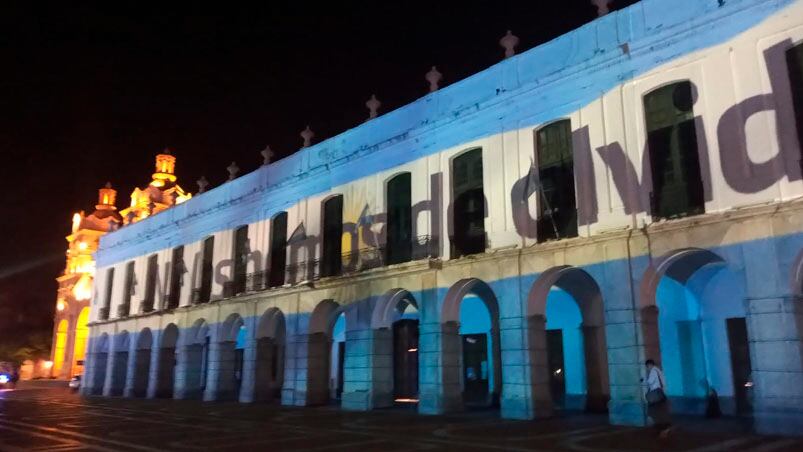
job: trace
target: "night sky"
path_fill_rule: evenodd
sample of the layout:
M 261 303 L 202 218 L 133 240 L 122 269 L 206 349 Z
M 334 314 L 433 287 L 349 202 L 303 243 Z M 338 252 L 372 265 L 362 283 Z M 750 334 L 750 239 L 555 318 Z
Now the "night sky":
M 137 4 L 128 10 L 91 8 L 72 4 L 40 9 L 4 5 L 0 17 L 0 209 L 0 340 L 32 330 L 51 331 L 57 284 L 54 279 L 62 272 L 72 212 L 93 210 L 98 188 L 109 180 L 118 191 L 118 207 L 126 207 L 132 188 L 149 183 L 155 154 L 169 146 L 177 157 L 178 182 L 188 191 L 197 192 L 196 180 L 203 174 L 215 187 L 227 178 L 226 166 L 234 159 L 242 169 L 240 175 L 261 165 L 260 152 L 268 143 L 281 158 L 298 150 L 303 140 L 298 135 L 309 123 L 319 142 L 359 124 L 368 117 L 365 102 L 374 92 L 382 103 L 380 115 L 427 94 L 426 72 L 435 64 L 443 75 L 442 87 L 500 62 L 504 52 L 497 42 L 509 28 L 521 39 L 518 51 L 527 50 L 595 19 L 597 9 L 587 0 L 526 1 L 516 2 L 463 2 L 452 5 L 440 2 L 330 2 L 326 5 L 297 1 L 291 7 L 274 2 L 231 11 L 234 2 L 221 3 L 214 9 L 163 7 L 150 11 Z M 634 0 L 612 1 L 612 9 L 632 4 Z

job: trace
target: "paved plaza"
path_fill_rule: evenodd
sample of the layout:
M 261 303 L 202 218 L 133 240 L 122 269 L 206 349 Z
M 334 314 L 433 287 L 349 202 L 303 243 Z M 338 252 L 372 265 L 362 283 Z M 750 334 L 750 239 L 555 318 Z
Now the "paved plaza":
M 803 450 L 803 438 L 763 437 L 749 433 L 749 428 L 731 420 L 680 419 L 676 436 L 659 442 L 649 429 L 608 426 L 604 416 L 575 415 L 540 421 L 517 421 L 500 419 L 492 412 L 472 412 L 449 416 L 419 416 L 411 409 L 398 408 L 368 412 L 347 412 L 335 407 L 291 408 L 274 405 L 249 405 L 187 401 L 108 398 L 83 398 L 63 388 L 27 385 L 17 390 L 0 392 L 0 451 L 78 451 L 91 450 L 114 451 L 266 450 L 337 451 L 435 451 L 444 450 L 467 451 L 631 451 L 644 450 L 711 451 L 753 451 L 757 452 Z

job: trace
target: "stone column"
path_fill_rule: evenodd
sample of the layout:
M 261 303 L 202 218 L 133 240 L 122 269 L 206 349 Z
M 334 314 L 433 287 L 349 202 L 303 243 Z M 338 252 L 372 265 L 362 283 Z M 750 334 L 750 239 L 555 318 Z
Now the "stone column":
M 280 356 L 273 357 L 275 342 L 273 338 L 261 338 L 256 341 L 254 368 L 254 401 L 267 401 L 271 400 L 275 397 L 274 382 L 272 375 L 276 371 L 278 378 L 278 369 L 274 371 L 272 367 L 275 358 L 278 367 Z
M 218 343 L 210 343 L 209 360 L 207 367 L 207 382 L 203 397 L 204 401 L 234 400 L 236 397 L 238 383 L 235 376 L 235 342 L 222 342 Z
M 97 366 L 101 364 L 100 354 L 88 351 L 85 356 L 85 370 L 81 380 L 80 394 L 84 396 L 95 395 L 102 392 L 102 387 L 96 387 L 95 383 L 95 379 L 98 374 Z M 105 355 L 102 364 L 105 369 L 106 364 Z M 88 350 L 92 350 L 93 343 L 91 341 Z
M 366 411 L 375 408 L 393 406 L 393 358 L 392 331 L 386 328 L 373 330 L 369 329 L 356 331 L 346 331 L 346 353 L 344 367 L 344 389 L 342 397 L 342 405 L 343 409 Z
M 179 399 L 196 399 L 201 397 L 202 393 L 202 386 L 201 382 L 202 374 L 203 344 L 192 344 L 190 345 L 182 346 L 178 349 L 174 383 L 174 398 Z
M 152 347 L 150 355 L 150 359 L 147 386 L 147 391 L 145 395 L 148 398 L 156 398 L 159 387 L 159 374 L 161 367 L 160 363 L 161 347 L 160 349 L 161 341 L 160 333 L 155 333 L 153 338 Z
M 249 338 L 246 342 L 243 352 L 243 364 L 239 392 L 239 402 L 246 403 L 250 403 L 257 400 L 257 377 L 258 341 L 255 339 Z
M 128 356 L 128 351 L 114 351 L 109 354 L 104 387 L 103 392 L 103 396 L 118 396 L 122 395 L 127 381 L 127 370 L 129 361 Z
M 503 389 L 501 401 L 502 417 L 514 419 L 532 419 L 552 416 L 552 404 L 549 388 L 549 379 L 546 348 L 545 321 L 544 316 L 534 316 L 526 319 L 518 317 L 500 319 L 500 337 L 502 349 L 502 367 Z
M 329 359 L 331 343 L 323 333 L 310 334 L 288 335 L 286 347 L 285 372 L 284 385 L 282 391 L 282 404 L 300 406 L 319 405 L 328 403 L 330 398 L 329 389 Z
M 420 330 L 419 347 L 419 389 L 420 393 L 418 411 L 422 414 L 441 414 L 463 410 L 462 391 L 460 382 L 461 368 L 459 325 L 455 322 L 448 322 L 444 324 L 436 323 L 424 323 L 419 325 Z
M 789 283 L 789 275 L 793 273 L 793 262 L 783 258 L 787 253 L 778 249 L 789 245 L 776 239 L 753 242 L 743 245 L 745 260 L 747 325 L 752 373 L 753 388 L 754 424 L 757 431 L 766 434 L 803 435 L 803 299 L 792 295 L 792 288 Z

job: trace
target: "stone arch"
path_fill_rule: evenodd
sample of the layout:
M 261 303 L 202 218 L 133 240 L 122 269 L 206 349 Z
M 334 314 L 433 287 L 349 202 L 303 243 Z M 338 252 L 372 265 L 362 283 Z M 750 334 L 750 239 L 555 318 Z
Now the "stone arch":
M 698 248 L 686 248 L 671 252 L 653 261 L 644 273 L 640 287 L 639 305 L 640 309 L 656 304 L 656 292 L 661 279 L 673 268 L 678 268 L 678 271 L 671 272 L 670 276 L 679 281 L 686 281 L 695 272 L 706 265 L 714 263 L 725 263 L 724 259 L 711 251 Z M 683 262 L 687 265 L 681 267 L 675 267 L 678 262 Z
M 704 414 L 710 389 L 717 391 L 722 412 L 729 414 L 748 411 L 750 403 L 745 385 L 750 379 L 751 368 L 749 332 L 747 326 L 747 310 L 744 303 L 746 281 L 729 264 L 725 258 L 710 249 L 686 248 L 670 252 L 656 260 L 647 269 L 640 288 L 641 325 L 645 343 L 652 346 L 646 349 L 647 357 L 655 360 L 662 368 L 666 377 L 666 392 L 672 400 L 673 411 L 691 414 Z
M 498 329 L 499 307 L 495 294 L 488 284 L 481 280 L 476 278 L 466 278 L 458 281 L 450 287 L 445 297 L 441 312 L 441 323 L 454 322 L 459 323 L 460 313 L 460 305 L 464 297 L 469 294 L 473 294 L 479 297 L 483 302 L 491 315 L 492 321 L 496 323 Z
M 244 352 L 247 333 L 244 320 L 238 313 L 231 313 L 217 329 L 217 336 L 212 348 L 215 352 L 209 354 L 210 374 L 208 378 L 210 384 L 207 388 L 204 396 L 205 400 L 238 400 L 242 384 L 244 361 Z
M 260 318 L 255 333 L 256 343 L 255 372 L 254 370 L 255 388 L 254 401 L 267 401 L 272 400 L 280 396 L 284 381 L 284 368 L 286 337 L 286 324 L 284 315 L 280 309 L 274 307 L 266 310 Z
M 210 327 L 204 318 L 196 320 L 187 331 L 179 336 L 181 346 L 177 354 L 177 365 L 175 373 L 174 392 L 174 397 L 181 399 L 195 399 L 200 398 L 207 385 L 211 340 Z
M 89 307 L 85 306 L 80 312 L 77 318 L 74 336 L 73 355 L 73 366 L 72 375 L 79 375 L 83 373 L 84 364 L 87 348 L 87 344 L 89 336 L 89 332 L 88 323 L 90 311 Z
M 533 284 L 527 297 L 527 309 L 530 349 L 534 351 L 531 371 L 536 386 L 541 386 L 534 391 L 536 403 L 542 410 L 538 415 L 549 415 L 557 401 L 562 408 L 593 411 L 605 411 L 610 394 L 605 326 L 605 313 L 601 290 L 595 279 L 583 269 L 570 266 L 557 266 L 544 271 Z M 548 302 L 554 287 L 569 295 L 573 301 L 565 300 L 571 305 L 561 305 L 552 307 L 576 305 L 576 308 L 562 309 L 561 319 L 549 319 L 547 314 Z M 572 318 L 571 309 L 579 309 L 579 324 L 575 328 L 574 320 L 569 320 L 570 326 L 565 321 Z
M 463 341 L 460 330 L 461 305 L 466 295 L 474 295 L 481 300 L 489 314 L 491 328 L 489 332 L 491 352 L 489 358 L 492 371 L 487 373 L 489 378 L 487 400 L 475 402 L 481 405 L 497 406 L 501 397 L 502 383 L 501 342 L 499 327 L 499 305 L 496 297 L 490 286 L 482 280 L 475 278 L 466 278 L 458 281 L 450 287 L 445 296 L 441 310 L 442 338 L 442 351 L 444 360 L 455 360 L 452 362 L 464 362 L 463 355 Z M 462 369 L 457 366 L 451 366 L 443 369 L 443 380 L 456 382 L 459 386 L 451 389 L 453 398 L 455 394 L 459 399 L 445 402 L 454 406 L 459 406 L 466 402 L 471 402 L 465 383 L 467 370 L 465 362 Z M 449 354 L 457 354 L 457 356 L 446 356 Z
M 106 379 L 106 374 L 109 352 L 109 337 L 107 333 L 102 333 L 94 342 L 92 349 L 91 371 L 92 373 L 88 391 L 90 395 L 98 395 L 102 394 Z
M 330 400 L 330 372 L 333 361 L 332 357 L 333 343 L 333 330 L 340 314 L 344 312 L 344 308 L 333 300 L 327 299 L 322 301 L 314 308 L 309 321 L 309 332 L 307 346 L 307 405 L 328 404 Z
M 133 358 L 135 359 L 131 368 L 133 380 L 131 387 L 131 394 L 135 397 L 145 397 L 147 393 L 151 359 L 151 352 L 153 341 L 153 335 L 150 329 L 146 327 L 137 335 Z
M 394 320 L 394 312 L 404 303 L 413 305 L 418 310 L 418 305 L 415 299 L 410 292 L 404 289 L 397 288 L 390 290 L 380 297 L 376 304 L 372 313 L 371 324 L 371 329 L 390 328 Z
M 63 319 L 58 322 L 56 330 L 56 335 L 54 349 L 52 374 L 56 377 L 60 376 L 63 368 L 66 356 L 66 351 L 68 335 L 68 319 Z
M 344 308 L 332 299 L 326 299 L 317 304 L 310 317 L 309 326 L 309 334 L 324 334 L 331 339 L 332 329 L 340 313 L 342 313 Z
M 176 349 L 179 339 L 179 328 L 174 324 L 170 322 L 162 331 L 159 342 L 157 372 L 155 385 L 155 396 L 161 398 L 169 398 L 173 397 L 174 391 L 176 359 L 177 361 Z
M 112 346 L 113 353 L 112 360 L 111 373 L 108 387 L 104 389 L 104 394 L 116 396 L 123 395 L 123 391 L 126 383 L 130 344 L 130 339 L 128 331 L 124 330 L 116 335 L 115 335 Z
M 236 313 L 231 313 L 226 319 L 218 328 L 217 342 L 235 342 L 237 341 L 240 330 L 245 324 L 241 316 Z

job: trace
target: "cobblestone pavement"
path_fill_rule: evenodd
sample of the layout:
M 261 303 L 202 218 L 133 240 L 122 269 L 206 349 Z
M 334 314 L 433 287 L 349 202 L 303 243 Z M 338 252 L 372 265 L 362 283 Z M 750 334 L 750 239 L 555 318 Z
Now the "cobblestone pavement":
M 687 450 L 692 451 L 753 451 L 757 452 L 803 450 L 803 438 L 764 437 L 752 434 L 732 421 L 683 420 L 674 436 L 660 442 L 650 429 L 608 426 L 604 416 L 577 415 L 538 421 L 516 421 L 499 419 L 493 412 L 473 412 L 450 416 L 419 416 L 410 409 L 379 410 L 367 413 L 345 412 L 333 407 L 307 408 L 288 408 L 275 405 L 242 405 L 234 403 L 206 403 L 193 401 L 141 400 L 114 398 L 82 398 L 64 388 L 25 388 L 0 393 L 0 451 L 166 451 L 220 450 L 387 451 L 548 451 L 552 450 L 585 451 Z

